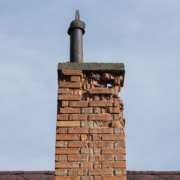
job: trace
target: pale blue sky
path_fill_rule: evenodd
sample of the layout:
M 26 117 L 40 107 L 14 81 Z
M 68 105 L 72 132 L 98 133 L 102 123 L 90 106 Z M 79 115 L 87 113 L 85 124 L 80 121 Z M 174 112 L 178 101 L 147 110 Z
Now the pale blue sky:
M 103 0 L 94 1 L 82 0 L 67 1 L 51 0 L 33 0 L 29 1 L 19 0 L 0 0 L 0 95 L 0 170 L 54 170 L 55 133 L 57 98 L 57 62 L 69 62 L 69 37 L 66 33 L 70 23 L 74 18 L 75 10 L 79 8 L 81 18 L 86 24 L 86 33 L 84 37 L 84 62 L 124 62 L 126 70 L 124 88 L 120 95 L 125 104 L 124 114 L 126 119 L 127 155 L 127 170 L 180 170 L 180 130 L 180 70 L 180 0 L 153 0 L 149 1 L 141 0 L 115 0 L 111 1 Z

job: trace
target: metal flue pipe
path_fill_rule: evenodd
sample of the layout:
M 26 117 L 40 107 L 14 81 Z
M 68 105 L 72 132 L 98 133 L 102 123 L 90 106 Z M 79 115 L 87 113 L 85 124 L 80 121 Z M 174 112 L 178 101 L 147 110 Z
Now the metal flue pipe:
M 85 23 L 80 20 L 80 17 L 78 9 L 77 11 L 76 9 L 75 20 L 72 21 L 68 30 L 68 34 L 70 35 L 70 62 L 83 63 L 83 36 L 85 32 Z

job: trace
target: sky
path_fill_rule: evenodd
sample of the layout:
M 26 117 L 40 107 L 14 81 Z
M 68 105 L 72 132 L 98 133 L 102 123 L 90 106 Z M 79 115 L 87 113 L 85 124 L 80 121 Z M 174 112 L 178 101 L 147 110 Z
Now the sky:
M 90 0 L 68 0 L 64 1 L 56 0 L 33 0 L 29 1 L 19 0 L 0 0 L 0 123 L 0 171 L 11 170 L 54 170 L 56 116 L 57 98 L 57 68 L 58 62 L 69 62 L 69 36 L 67 32 L 70 22 L 74 19 L 76 8 L 80 11 L 81 20 L 86 23 L 86 32 L 84 36 L 84 62 L 115 62 L 125 63 L 125 77 L 124 88 L 119 95 L 124 101 L 124 115 L 126 119 L 127 170 L 150 171 L 180 171 L 180 165 L 180 94 L 180 19 L 180 0 L 153 0 L 149 1 L 141 0 Z

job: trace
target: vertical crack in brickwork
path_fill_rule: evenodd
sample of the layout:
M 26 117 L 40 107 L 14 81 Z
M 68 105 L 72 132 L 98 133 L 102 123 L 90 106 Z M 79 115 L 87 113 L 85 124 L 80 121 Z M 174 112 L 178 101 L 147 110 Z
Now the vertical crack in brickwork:
M 121 83 L 123 76 L 111 73 L 93 71 L 71 70 L 66 69 L 59 72 L 58 83 L 58 106 L 56 130 L 55 172 L 55 180 L 126 180 L 126 162 L 125 135 L 124 130 L 125 120 L 123 116 L 123 101 L 118 96 L 118 94 L 121 90 Z

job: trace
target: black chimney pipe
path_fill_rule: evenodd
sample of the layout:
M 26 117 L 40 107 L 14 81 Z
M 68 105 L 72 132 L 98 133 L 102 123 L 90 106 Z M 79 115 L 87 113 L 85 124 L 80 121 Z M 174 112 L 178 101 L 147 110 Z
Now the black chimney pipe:
M 68 34 L 70 35 L 70 62 L 83 63 L 83 36 L 85 32 L 85 23 L 80 20 L 80 17 L 78 9 L 77 11 L 76 9 L 75 20 L 72 21 L 68 30 Z

